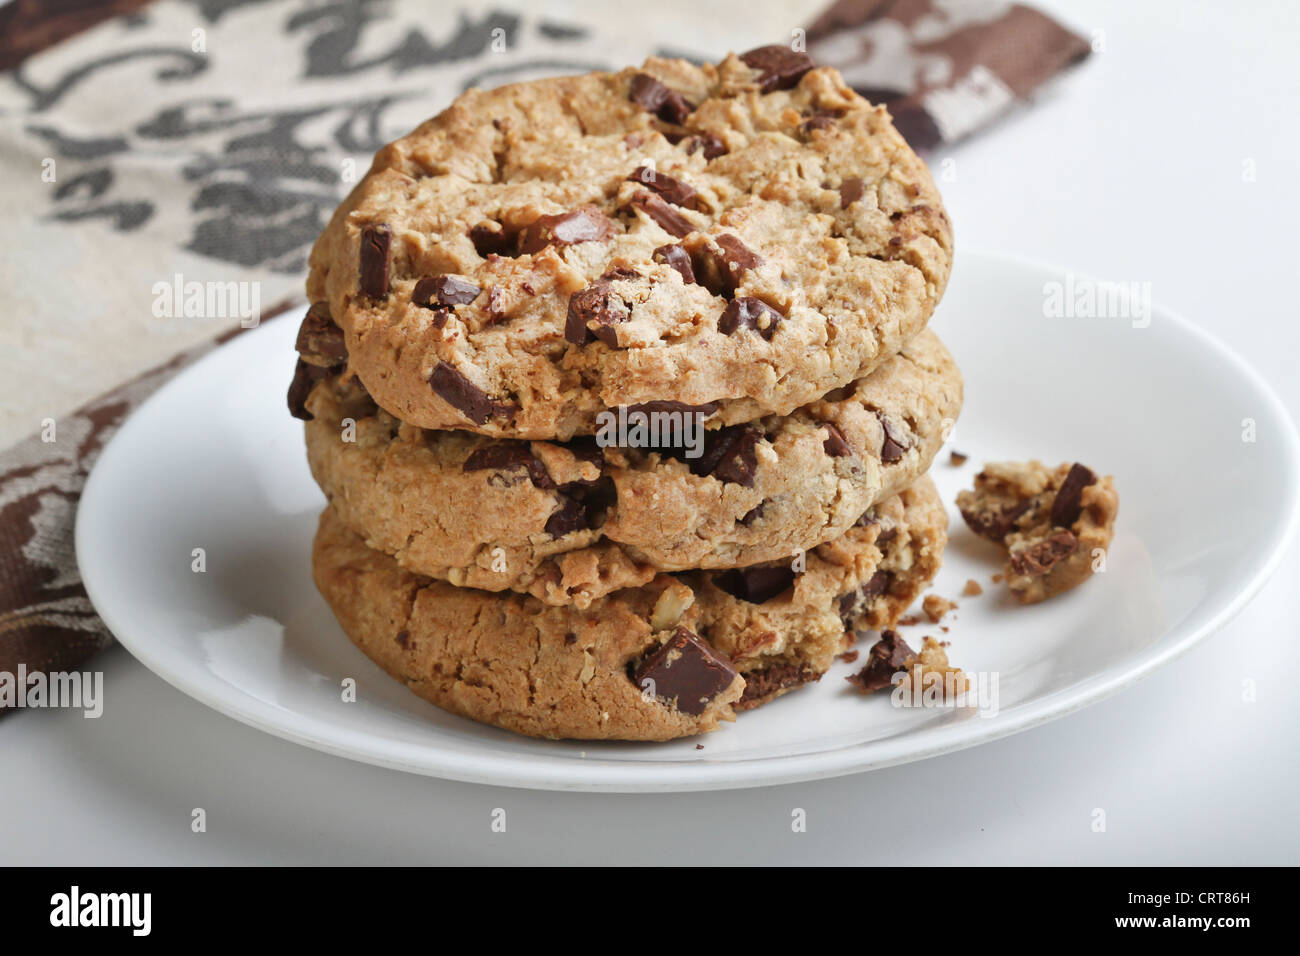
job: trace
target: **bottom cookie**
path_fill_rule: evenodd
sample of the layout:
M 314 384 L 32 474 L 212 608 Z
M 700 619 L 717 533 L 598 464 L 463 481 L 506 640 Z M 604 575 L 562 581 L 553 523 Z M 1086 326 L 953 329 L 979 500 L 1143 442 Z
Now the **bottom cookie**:
M 714 730 L 720 722 L 822 676 L 856 630 L 891 627 L 937 572 L 946 540 L 946 512 L 930 479 L 926 478 L 874 507 L 846 534 L 789 561 L 731 570 L 664 573 L 645 585 L 608 594 L 585 608 L 546 605 L 531 595 L 493 593 L 457 587 L 403 570 L 391 557 L 371 549 L 326 508 L 314 544 L 313 571 L 316 583 L 350 639 L 368 656 L 416 694 L 453 713 L 530 736 L 584 739 L 664 740 Z

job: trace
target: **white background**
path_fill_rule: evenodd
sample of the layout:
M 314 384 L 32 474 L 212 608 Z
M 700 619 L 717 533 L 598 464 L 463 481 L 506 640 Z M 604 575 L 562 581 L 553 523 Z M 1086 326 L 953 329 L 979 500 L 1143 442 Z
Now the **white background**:
M 864 775 L 770 789 L 683 795 L 573 795 L 529 792 L 443 782 L 364 766 L 310 751 L 242 726 L 186 698 L 116 649 L 101 657 L 109 703 L 99 721 L 64 712 L 23 712 L 0 719 L 0 863 L 911 863 L 1296 863 L 1300 844 L 1300 699 L 1290 682 L 1300 670 L 1300 555 L 1294 547 L 1270 584 L 1232 624 L 1178 661 L 1118 697 L 1028 733 L 964 752 Z M 1092 276 L 1152 282 L 1154 300 L 1191 317 L 1242 353 L 1280 393 L 1294 417 L 1300 407 L 1300 317 L 1295 302 L 1300 142 L 1300 7 L 1289 3 L 1135 3 L 1119 1 L 1042 5 L 1088 36 L 1099 30 L 1105 49 L 1026 109 L 968 143 L 930 157 L 956 159 L 956 181 L 940 183 L 962 247 L 1006 250 Z M 820 4 L 719 4 L 751 13 L 698 28 L 710 47 L 740 49 L 780 37 Z M 189 814 L 197 806 L 207 810 L 208 832 L 192 834 Z M 1061 383 L 1080 392 L 1105 387 L 1106 369 L 1092 381 Z M 807 833 L 791 833 L 792 809 L 807 811 Z M 507 810 L 507 833 L 489 829 L 495 808 Z M 1093 808 L 1106 810 L 1107 832 L 1092 832 Z M 1257 702 L 1243 701 L 1242 681 L 1257 682 Z M 1246 162 L 1254 162 L 1255 182 L 1242 179 Z

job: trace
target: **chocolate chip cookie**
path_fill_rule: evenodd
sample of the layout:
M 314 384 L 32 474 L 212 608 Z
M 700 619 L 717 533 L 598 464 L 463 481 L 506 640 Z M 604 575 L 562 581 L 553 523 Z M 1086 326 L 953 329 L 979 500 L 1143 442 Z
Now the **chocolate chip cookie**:
M 1065 463 L 1051 470 L 1039 461 L 990 463 L 976 476 L 974 489 L 960 492 L 956 501 L 967 525 L 979 535 L 1007 547 L 1009 559 L 1004 572 L 1007 583 L 1020 602 L 1028 605 L 1074 588 L 1090 576 L 1110 545 L 1119 502 L 1112 477 L 1098 477 L 1090 468 L 1078 463 Z
M 937 571 L 946 537 L 946 512 L 930 479 L 926 478 L 882 503 L 846 534 L 809 552 L 802 571 L 784 563 L 740 569 L 662 574 L 642 586 L 606 595 L 585 608 L 546 605 L 532 596 L 492 594 L 423 577 L 401 568 L 392 558 L 371 549 L 328 508 L 322 516 L 312 558 L 315 581 L 350 639 L 368 656 L 415 693 L 452 712 L 530 736 L 562 738 L 663 740 L 712 730 L 736 713 L 819 679 L 856 630 L 891 626 Z
M 790 414 L 696 433 L 693 447 L 601 447 L 604 435 L 554 442 L 496 439 L 459 431 L 428 431 L 399 421 L 376 407 L 356 380 L 332 374 L 316 385 L 307 402 L 306 438 L 311 469 L 340 519 L 371 547 L 396 557 L 402 567 L 467 587 L 528 592 L 549 603 L 585 605 L 603 593 L 648 582 L 658 571 L 744 566 L 794 555 L 843 534 L 873 503 L 896 493 L 927 470 L 961 408 L 960 371 L 937 336 L 926 330 L 873 373 Z
M 382 149 L 314 246 L 308 294 L 322 320 L 342 329 L 336 344 L 379 406 L 411 425 L 505 437 L 560 440 L 597 431 L 596 415 L 607 409 L 668 401 L 706 410 L 715 425 L 736 425 L 769 415 L 785 415 L 882 364 L 923 328 L 946 286 L 953 252 L 950 223 L 928 171 L 891 124 L 888 113 L 854 93 L 834 69 L 815 68 L 805 55 L 778 45 L 699 67 L 680 60 L 650 59 L 641 67 L 466 92 L 441 114 Z M 299 399 L 323 366 L 306 360 L 299 367 Z

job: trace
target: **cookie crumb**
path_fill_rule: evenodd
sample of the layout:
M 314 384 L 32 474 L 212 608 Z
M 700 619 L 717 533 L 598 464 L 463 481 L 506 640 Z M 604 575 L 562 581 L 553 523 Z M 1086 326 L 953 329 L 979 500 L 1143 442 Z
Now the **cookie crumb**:
M 897 626 L 902 627 L 911 627 L 919 624 L 922 619 L 920 615 L 912 614 L 901 617 L 897 622 Z
M 982 595 L 983 589 L 981 585 L 974 579 L 968 579 L 963 588 L 962 592 L 962 596 L 970 597 Z
M 1000 573 L 996 573 L 991 577 L 992 583 L 1001 583 L 1003 580 L 1003 575 Z
M 936 594 L 928 594 L 922 602 L 922 608 L 925 615 L 931 623 L 938 623 L 950 611 L 957 608 L 957 604 Z
M 855 649 L 844 652 L 838 655 L 838 659 L 846 663 L 852 663 L 856 662 L 860 655 L 859 651 Z
M 953 450 L 950 454 L 950 464 L 955 467 L 959 467 L 964 464 L 968 459 L 968 455 L 959 451 Z
M 940 642 L 926 635 L 923 639 L 921 651 L 908 658 L 903 665 L 906 675 L 900 683 L 905 695 L 924 694 L 938 686 L 944 699 L 953 699 L 965 693 L 969 687 L 969 680 L 961 669 L 950 664 L 945 649 L 949 642 Z
M 696 744 L 695 747 L 696 750 L 702 750 L 704 749 L 704 745 L 702 744 Z

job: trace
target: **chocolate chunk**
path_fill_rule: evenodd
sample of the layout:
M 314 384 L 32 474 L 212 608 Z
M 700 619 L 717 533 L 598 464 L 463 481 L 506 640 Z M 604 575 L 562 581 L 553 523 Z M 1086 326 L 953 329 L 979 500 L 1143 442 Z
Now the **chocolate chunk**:
M 846 400 L 856 392 L 856 383 L 839 387 L 828 392 L 823 396 L 822 400 L 827 402 L 836 403 Z
M 514 406 L 493 400 L 458 370 L 444 361 L 440 361 L 431 374 L 429 382 L 435 393 L 466 416 L 476 425 L 482 425 L 492 418 L 507 416 L 515 410 Z
M 474 450 L 465 461 L 462 467 L 463 472 L 483 470 L 510 471 L 521 469 L 526 471 L 530 481 L 536 488 L 549 490 L 556 487 L 542 461 L 533 454 L 527 441 L 499 441 L 486 444 Z
M 1030 497 L 1009 503 L 999 504 L 978 511 L 971 509 L 960 509 L 964 520 L 973 532 L 982 537 L 1000 543 L 1015 529 L 1019 518 L 1031 508 L 1033 501 Z
M 846 629 L 850 628 L 854 618 L 866 611 L 873 600 L 888 591 L 892 585 L 894 577 L 891 571 L 881 570 L 875 572 L 871 578 L 860 587 L 841 596 L 839 600 L 838 610 L 842 621 Z
M 727 154 L 728 149 L 724 141 L 714 133 L 707 133 L 693 136 L 686 140 L 684 147 L 688 155 L 702 149 L 705 159 L 709 160 Z
M 698 196 L 696 190 L 689 185 L 648 166 L 639 166 L 627 179 L 644 185 L 661 196 L 668 202 L 680 207 L 695 210 L 698 204 Z
M 1010 563 L 1012 571 L 1017 575 L 1036 576 L 1046 574 L 1055 565 L 1073 553 L 1078 548 L 1078 541 L 1074 534 L 1068 531 L 1055 532 L 1051 537 L 1011 556 Z
M 596 206 L 586 205 L 566 213 L 542 216 L 524 229 L 519 238 L 519 249 L 522 254 L 537 253 L 549 245 L 571 245 L 591 241 L 607 241 L 615 235 L 614 224 Z
M 633 207 L 642 211 L 667 232 L 679 238 L 689 235 L 695 228 L 690 221 L 677 212 L 673 207 L 658 195 L 643 190 L 637 192 L 630 201 Z
M 553 538 L 559 538 L 576 531 L 585 530 L 589 527 L 586 506 L 580 499 L 560 497 L 561 507 L 549 517 L 544 526 L 545 531 Z
M 968 455 L 955 450 L 950 452 L 950 465 L 957 467 L 963 466 L 968 459 Z
M 757 706 L 776 695 L 806 684 L 819 681 L 822 674 L 796 662 L 768 667 L 762 670 L 747 672 L 745 676 L 746 684 L 741 698 L 734 706 L 740 710 L 747 710 Z
M 713 575 L 713 583 L 720 589 L 737 599 L 756 604 L 762 604 L 789 589 L 794 582 L 796 573 L 787 563 L 773 566 L 755 566 L 733 569 Z
M 1081 496 L 1084 489 L 1097 481 L 1096 476 L 1090 469 L 1078 463 L 1074 463 L 1056 494 L 1051 510 L 1051 524 L 1056 527 L 1071 528 L 1082 512 Z
M 481 257 L 502 256 L 514 257 L 517 253 L 517 234 L 506 230 L 498 224 L 478 224 L 470 229 L 469 236 L 476 250 Z M 493 229 L 492 225 L 499 227 Z
M 884 630 L 881 634 L 880 638 L 868 653 L 868 662 L 862 670 L 846 679 L 864 692 L 870 692 L 891 687 L 893 675 L 902 670 L 909 659 L 915 656 L 914 652 L 895 630 Z
M 734 235 L 723 233 L 714 238 L 718 248 L 704 247 L 697 253 L 694 263 L 697 280 L 714 294 L 728 298 L 732 297 L 743 280 L 745 272 L 759 267 L 763 260 Z
M 749 425 L 738 425 L 706 433 L 704 452 L 698 459 L 688 460 L 688 465 L 693 473 L 700 476 L 711 475 L 721 481 L 739 484 L 745 487 L 752 487 L 757 464 L 756 445 L 763 436 L 761 431 Z
M 577 345 L 585 345 L 594 335 L 611 348 L 619 348 L 615 325 L 631 319 L 631 308 L 611 290 L 608 274 L 588 287 L 572 294 L 569 301 L 565 330 L 565 340 Z
M 834 457 L 847 457 L 853 455 L 853 450 L 838 427 L 828 422 L 823 422 L 822 426 L 827 430 L 828 436 L 824 443 L 824 449 L 827 455 Z
M 834 126 L 836 121 L 842 114 L 836 111 L 815 110 L 800 123 L 800 131 L 805 137 L 810 136 L 813 131 L 829 129 Z
M 408 647 L 409 637 L 409 630 L 403 629 L 396 634 L 395 639 L 398 645 L 404 648 Z
M 480 286 L 469 280 L 450 275 L 441 275 L 419 279 L 414 288 L 412 298 L 413 303 L 421 307 L 430 308 L 468 304 L 474 301 L 482 291 Z
M 739 519 L 739 523 L 746 527 L 752 526 L 752 524 L 763 516 L 765 509 L 765 502 L 761 502 Z
M 315 384 L 328 374 L 328 370 L 319 366 L 311 364 L 299 358 L 296 364 L 294 375 L 287 393 L 287 402 L 290 413 L 293 417 L 305 421 L 311 421 L 314 417 L 306 408 L 306 401 Z
M 666 244 L 655 249 L 652 255 L 654 260 L 665 264 L 672 268 L 680 274 L 684 282 L 690 284 L 696 281 L 690 256 L 681 244 Z
M 781 314 L 761 300 L 753 297 L 740 297 L 730 301 L 718 321 L 718 330 L 726 335 L 730 335 L 741 329 L 755 329 L 766 341 L 771 341 L 782 318 Z
M 643 690 L 652 688 L 657 699 L 673 703 L 679 712 L 692 716 L 701 715 L 712 700 L 729 688 L 737 677 L 737 672 L 728 659 L 711 648 L 689 629 L 679 626 L 668 641 L 652 652 L 634 667 L 631 676 L 637 687 Z
M 881 412 L 877 411 L 876 415 L 882 427 L 883 437 L 880 455 L 882 462 L 891 463 L 899 461 L 907 450 L 907 446 L 898 440 L 892 432 L 888 422 Z
M 891 543 L 897 538 L 898 530 L 896 527 L 882 528 L 878 533 L 874 543 L 882 552 L 886 550 Z
M 843 181 L 839 187 L 840 203 L 841 209 L 847 209 L 852 203 L 861 199 L 865 193 L 865 188 L 862 179 L 853 177 Z
M 360 240 L 359 273 L 359 287 L 361 294 L 375 298 L 383 298 L 387 296 L 389 289 L 391 231 L 387 224 L 370 224 L 363 227 Z
M 743 54 L 739 57 L 747 66 L 759 72 L 757 81 L 762 94 L 794 87 L 805 74 L 814 68 L 814 63 L 806 53 L 797 52 L 782 44 L 775 44 L 756 48 Z
M 647 111 L 656 115 L 665 122 L 681 125 L 695 108 L 681 94 L 671 89 L 649 74 L 639 73 L 632 78 L 629 91 L 629 99 Z
M 301 323 L 295 346 L 301 358 L 310 364 L 324 368 L 335 368 L 345 363 L 348 357 L 344 333 L 332 320 L 326 302 L 312 304 Z

